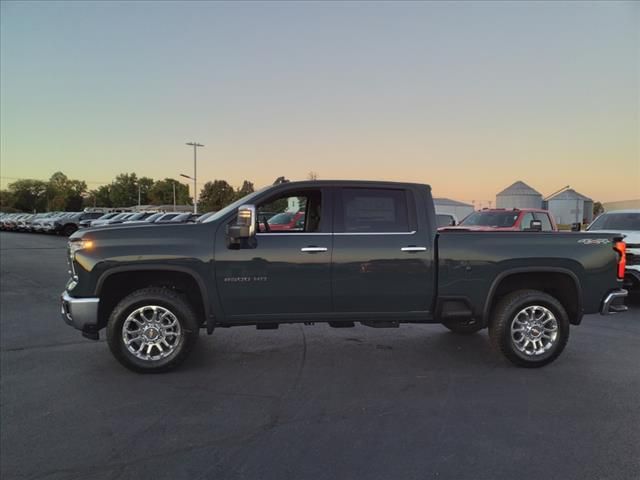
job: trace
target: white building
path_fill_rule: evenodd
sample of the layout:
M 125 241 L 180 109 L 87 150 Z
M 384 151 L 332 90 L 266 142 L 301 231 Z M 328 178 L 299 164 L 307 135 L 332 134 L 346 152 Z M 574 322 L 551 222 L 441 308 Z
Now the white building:
M 459 222 L 475 210 L 473 205 L 450 199 L 446 198 L 434 198 L 435 210 L 437 214 L 449 214 L 454 215 Z
M 546 201 L 547 207 L 557 224 L 567 225 L 578 222 L 585 223 L 590 223 L 593 219 L 593 200 L 572 189 L 567 189 L 551 197 Z
M 496 208 L 503 208 L 507 209 L 520 208 L 542 208 L 542 195 L 534 189 L 521 181 L 517 181 L 496 195 Z

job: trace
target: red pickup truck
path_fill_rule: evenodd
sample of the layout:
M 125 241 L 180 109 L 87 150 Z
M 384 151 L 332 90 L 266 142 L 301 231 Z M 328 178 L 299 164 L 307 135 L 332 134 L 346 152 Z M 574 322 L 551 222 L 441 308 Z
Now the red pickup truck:
M 462 220 L 457 227 L 448 227 L 447 229 L 454 229 L 480 231 L 558 231 L 555 221 L 548 211 L 540 209 L 484 209 L 472 213 Z

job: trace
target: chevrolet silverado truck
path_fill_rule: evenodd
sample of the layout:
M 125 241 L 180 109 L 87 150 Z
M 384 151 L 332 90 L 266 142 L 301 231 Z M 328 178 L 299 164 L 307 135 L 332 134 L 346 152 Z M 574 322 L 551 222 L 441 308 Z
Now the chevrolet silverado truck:
M 165 371 L 181 363 L 193 348 L 201 330 L 211 334 L 218 328 L 253 325 L 259 329 L 276 329 L 281 324 L 326 322 L 334 328 L 353 327 L 355 323 L 370 327 L 397 327 L 403 323 L 440 323 L 455 333 L 470 334 L 488 327 L 491 344 L 515 365 L 540 368 L 558 358 L 568 342 L 570 325 L 579 325 L 584 314 L 624 312 L 625 245 L 620 234 L 579 233 L 438 231 L 430 187 L 424 184 L 357 181 L 286 182 L 254 192 L 196 224 L 133 226 L 82 229 L 70 237 L 68 252 L 70 278 L 61 299 L 62 318 L 86 337 L 97 340 L 104 329 L 109 347 L 116 359 L 130 369 L 141 372 Z M 271 230 L 268 222 L 261 219 L 261 212 L 305 212 L 300 229 Z

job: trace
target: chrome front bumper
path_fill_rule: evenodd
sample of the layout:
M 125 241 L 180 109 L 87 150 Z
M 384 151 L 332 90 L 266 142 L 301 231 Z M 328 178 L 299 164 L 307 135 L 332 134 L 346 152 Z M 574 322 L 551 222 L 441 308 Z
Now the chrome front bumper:
M 79 298 L 71 297 L 66 291 L 61 294 L 61 314 L 65 323 L 75 328 L 84 332 L 94 331 L 98 320 L 98 312 L 99 298 Z
M 623 304 L 623 299 L 628 295 L 628 291 L 624 289 L 619 289 L 611 292 L 606 296 L 603 302 L 600 313 L 604 315 L 619 313 L 623 312 L 627 310 L 627 306 Z

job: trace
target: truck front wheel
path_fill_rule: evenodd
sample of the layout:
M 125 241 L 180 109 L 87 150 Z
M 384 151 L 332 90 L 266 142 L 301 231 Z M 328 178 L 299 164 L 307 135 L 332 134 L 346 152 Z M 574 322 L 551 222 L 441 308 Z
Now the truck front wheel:
M 567 313 L 561 303 L 551 295 L 535 290 L 520 290 L 509 294 L 500 300 L 493 312 L 493 317 L 489 325 L 489 335 L 494 348 L 499 351 L 508 359 L 516 365 L 532 368 L 540 367 L 552 362 L 561 354 L 567 343 L 569 336 L 569 322 Z
M 183 296 L 169 288 L 159 287 L 148 287 L 132 293 L 119 302 L 110 315 L 107 327 L 107 340 L 111 351 L 118 361 L 131 370 L 143 373 L 153 373 L 166 371 L 177 366 L 187 357 L 197 340 L 199 328 L 196 316 L 191 306 Z

